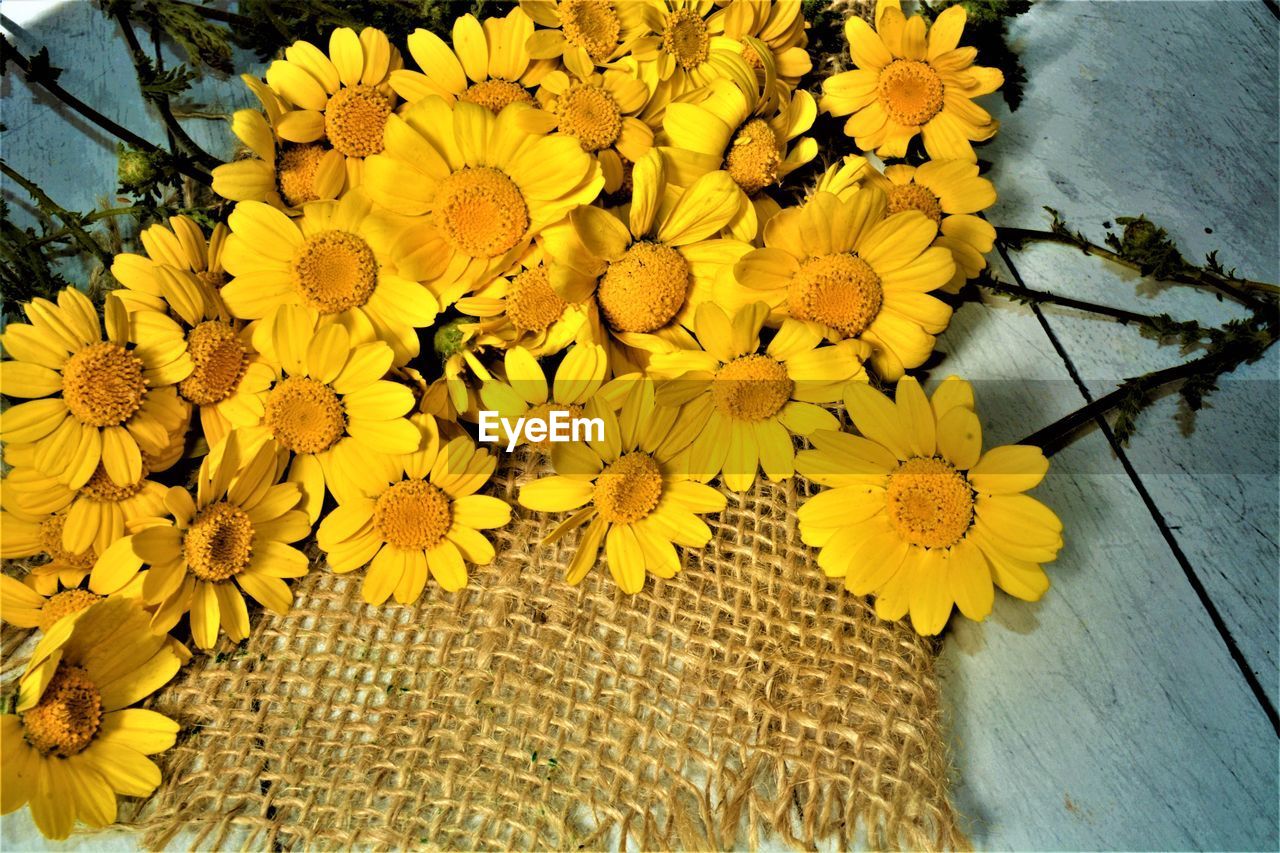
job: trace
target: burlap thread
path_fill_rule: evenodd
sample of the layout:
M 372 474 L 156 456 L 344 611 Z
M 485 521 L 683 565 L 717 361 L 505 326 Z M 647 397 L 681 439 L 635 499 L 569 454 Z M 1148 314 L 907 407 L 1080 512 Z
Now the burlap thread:
M 165 761 L 165 781 L 144 813 L 145 843 L 160 848 L 186 830 L 200 847 L 523 849 L 720 849 L 750 845 L 770 835 L 808 848 L 820 841 L 913 849 L 964 846 L 950 802 L 932 645 L 903 625 L 879 622 L 866 602 L 823 577 L 798 537 L 794 512 L 808 485 L 798 480 L 731 497 L 706 551 L 686 555 L 684 572 L 630 597 L 619 594 L 601 565 L 577 588 L 561 581 L 575 541 L 544 549 L 537 544 L 556 520 L 522 512 L 497 537 L 498 561 L 472 573 L 469 589 L 451 597 L 432 584 L 416 607 L 368 607 L 359 596 L 360 572 L 345 577 L 317 570 L 296 585 L 296 605 L 285 618 L 260 613 L 250 640 L 227 654 L 197 658 L 153 704 L 189 727 Z M 503 467 L 488 492 L 510 500 L 537 461 L 519 454 Z

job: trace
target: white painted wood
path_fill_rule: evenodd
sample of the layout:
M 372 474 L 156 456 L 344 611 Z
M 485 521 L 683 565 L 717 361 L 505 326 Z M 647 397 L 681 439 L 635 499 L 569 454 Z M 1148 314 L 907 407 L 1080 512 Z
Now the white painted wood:
M 1280 279 L 1280 217 L 1277 212 L 1277 47 L 1280 24 L 1263 3 L 1106 3 L 1046 2 L 1015 23 L 1014 32 L 1030 71 L 1023 106 L 1014 114 L 1001 109 L 1002 133 L 984 152 L 1003 196 L 991 216 L 998 224 L 1044 228 L 1047 221 L 1041 205 L 1053 207 L 1100 243 L 1103 219 L 1144 212 L 1170 230 L 1190 258 L 1198 259 L 1214 248 L 1243 275 L 1274 282 Z M 1280 576 L 1277 438 L 1280 409 L 1280 355 L 1273 349 L 1263 361 L 1228 375 L 1187 438 L 1172 399 L 1149 411 L 1127 453 L 1274 707 L 1280 695 L 1277 619 Z M 1180 286 L 1136 288 L 1136 275 L 1066 247 L 1039 245 L 1012 257 L 1027 285 L 1141 311 L 1218 324 L 1242 312 L 1204 293 Z M 1049 306 L 1045 315 L 1094 394 L 1106 393 L 1118 380 L 1185 360 L 1175 347 L 1162 347 L 1114 323 Z
M 1056 508 L 1067 526 L 1067 548 L 1049 570 L 1055 584 L 1042 603 L 1031 605 L 998 596 L 994 618 L 984 625 L 960 624 L 948 638 L 943 658 L 945 696 L 952 719 L 960 808 L 973 818 L 972 839 L 981 848 L 1276 848 L 1276 738 L 1136 492 L 1100 435 L 1092 435 L 1059 456 L 1038 496 Z M 1120 11 L 1108 4 L 1043 4 L 1018 25 L 1032 80 L 1023 109 L 1010 117 L 993 152 L 1003 199 L 993 218 L 1005 224 L 1035 225 L 1040 202 L 1092 213 L 1155 186 L 1144 205 L 1153 213 L 1179 210 L 1185 199 L 1201 198 L 1216 216 L 1246 206 L 1274 211 L 1274 96 L 1235 109 L 1231 131 L 1205 126 L 1199 139 L 1222 143 L 1237 161 L 1251 153 L 1254 179 L 1224 188 L 1222 172 L 1166 175 L 1161 165 L 1182 148 L 1167 119 L 1216 89 L 1205 64 L 1226 51 L 1210 41 L 1254 52 L 1232 79 L 1239 85 L 1267 68 L 1255 42 L 1275 37 L 1266 9 L 1202 11 L 1209 24 L 1168 3 L 1138 4 Z M 1241 578 L 1265 581 L 1260 552 L 1244 551 L 1248 572 L 1235 571 L 1242 554 L 1206 544 L 1255 540 L 1242 520 L 1221 509 L 1234 499 L 1259 526 L 1252 490 L 1234 494 L 1181 473 L 1180 465 L 1229 466 L 1235 441 L 1256 459 L 1275 461 L 1250 394 L 1233 394 L 1229 421 L 1190 445 L 1168 432 L 1143 440 L 1162 453 L 1138 466 L 1203 578 L 1215 571 L 1229 582 L 1207 588 L 1242 635 L 1266 616 L 1266 596 Z M 967 304 L 939 344 L 948 355 L 932 376 L 958 372 L 975 380 L 988 444 L 1015 440 L 1082 404 L 1082 399 L 1030 309 L 994 299 L 987 308 Z M 91 208 L 114 174 L 114 151 L 86 143 L 75 122 L 31 104 L 22 81 L 6 76 L 4 157 L 37 178 L 68 208 Z M 139 103 L 115 95 L 134 86 L 126 50 L 95 7 L 69 4 L 26 25 L 32 36 L 22 47 L 48 44 L 69 88 L 157 142 L 163 133 Z M 1051 321 L 1088 377 L 1105 381 L 1147 369 L 1142 348 L 1119 342 L 1136 334 L 1054 312 Z M 1196 45 L 1204 58 L 1188 68 L 1165 56 L 1158 81 L 1118 70 L 1114 55 L 1131 49 L 1147 65 L 1156 49 L 1136 44 L 1146 34 Z M 1158 156 L 1135 159 L 1124 143 L 1148 110 L 1165 116 Z M 0 839 L 6 849 L 46 849 L 24 816 L 0 819 Z M 1275 233 L 1246 220 L 1222 238 L 1275 257 Z M 1234 144 L 1234 135 L 1270 123 L 1270 174 L 1260 152 Z M 1063 268 L 1057 258 L 1025 265 L 1029 285 L 1051 287 Z M 229 108 L 249 101 L 235 81 L 212 90 Z M 1129 298 L 1130 286 L 1096 281 L 1112 302 Z M 1166 309 L 1217 310 L 1178 298 Z M 1276 645 L 1263 631 L 1256 662 Z M 1097 126 L 1104 143 L 1095 148 L 1088 128 Z M 1092 348 L 1111 359 L 1086 362 Z M 97 846 L 102 835 L 80 839 L 85 847 Z M 1103 332 L 1069 331 L 1071 322 Z M 1226 448 L 1215 461 L 1205 457 L 1214 447 Z M 63 56 L 84 57 L 80 68 Z M 1108 177 L 1085 180 L 1092 169 Z M 1164 416 L 1155 411 L 1144 430 Z M 1131 88 L 1133 101 L 1116 101 Z

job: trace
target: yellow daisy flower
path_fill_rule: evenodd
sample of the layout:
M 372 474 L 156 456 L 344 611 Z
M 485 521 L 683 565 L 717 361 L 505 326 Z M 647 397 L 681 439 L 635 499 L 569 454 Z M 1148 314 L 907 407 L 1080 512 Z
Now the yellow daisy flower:
M 739 310 L 732 318 L 719 306 L 708 303 L 699 307 L 694 323 L 699 348 L 653 355 L 649 365 L 650 375 L 671 380 L 660 384 L 657 394 L 659 405 L 684 406 L 681 417 L 689 420 L 698 433 L 690 448 L 689 470 L 694 479 L 706 482 L 722 472 L 725 484 L 734 491 L 745 491 L 753 485 L 759 468 L 774 482 L 794 475 L 793 435 L 806 436 L 818 429 L 838 430 L 837 418 L 817 404 L 837 401 L 848 379 L 867 379 L 861 361 L 870 348 L 855 340 L 822 347 L 822 335 L 807 324 L 787 319 L 764 351 L 760 352 L 760 333 L 770 309 L 758 302 Z
M 654 92 L 648 112 L 657 120 L 665 106 L 683 95 L 726 74 L 725 64 L 743 60 L 744 47 L 737 39 L 711 33 L 707 18 L 716 7 L 714 0 L 650 0 L 653 35 L 638 38 L 632 45 L 632 55 L 639 64 L 638 72 Z M 772 56 L 756 55 L 758 59 L 772 66 Z
M 416 218 L 415 227 L 400 240 L 396 262 L 404 273 L 427 283 L 446 305 L 510 267 L 545 226 L 562 219 L 574 207 L 594 201 L 604 183 L 598 162 L 572 136 L 531 132 L 524 123 L 538 113 L 525 104 L 511 104 L 495 116 L 484 108 L 464 101 L 452 106 L 434 95 L 416 103 L 388 122 L 386 152 L 366 162 L 366 185 L 374 200 L 393 212 Z
M 962 160 L 933 160 L 919 166 L 897 165 L 888 167 L 882 176 L 873 170 L 868 170 L 868 179 L 887 193 L 889 213 L 917 209 L 939 224 L 939 234 L 933 244 L 950 250 L 956 263 L 956 272 L 942 290 L 957 293 L 967 280 L 974 278 L 987 265 L 985 255 L 993 250 L 996 234 L 995 228 L 986 220 L 974 215 L 996 203 L 996 192 L 992 182 L 979 176 L 978 164 Z
M 517 6 L 513 6 L 504 18 L 486 18 L 482 23 L 469 13 L 456 19 L 452 31 L 452 47 L 435 34 L 423 29 L 417 30 L 407 38 L 409 53 L 422 71 L 398 70 L 391 74 L 390 85 L 407 102 L 411 104 L 436 95 L 451 104 L 458 101 L 476 104 L 496 115 L 511 103 L 534 104 L 532 90 L 558 65 L 552 60 L 533 60 L 526 46 L 534 31 L 533 21 Z
M 626 165 L 636 162 L 649 151 L 653 143 L 653 131 L 638 115 L 649 101 L 649 88 L 633 75 L 620 70 L 610 70 L 578 79 L 558 70 L 545 76 L 537 94 L 538 101 L 547 115 L 548 130 L 556 129 L 577 139 L 584 150 L 594 155 L 600 163 L 604 179 L 604 193 L 616 193 L 623 185 Z
M 474 327 L 479 343 L 505 347 L 520 346 L 537 356 L 556 354 L 571 344 L 589 321 L 594 305 L 590 302 L 574 304 L 565 301 L 551 286 L 550 272 L 544 252 L 535 243 L 512 269 L 479 288 L 472 294 L 461 298 L 454 306 L 460 313 L 477 318 Z
M 584 443 L 557 443 L 550 457 L 557 473 L 522 486 L 517 501 L 526 508 L 543 512 L 574 512 L 544 539 L 544 544 L 554 542 L 573 529 L 586 525 L 566 574 L 567 583 L 578 584 L 595 563 L 603 543 L 610 572 L 621 590 L 631 595 L 642 590 L 647 572 L 668 579 L 681 570 L 681 560 L 674 546 L 701 548 L 710 540 L 711 530 L 697 515 L 722 511 L 727 504 L 725 496 L 709 486 L 687 480 L 687 448 L 694 435 L 688 423 L 680 421 L 680 409 L 655 406 L 652 382 L 633 375 L 615 380 L 626 394 L 618 415 L 597 396 L 586 406 L 586 417 L 600 417 L 604 423 L 603 440 Z
M 89 573 L 98 555 L 92 542 L 84 549 L 72 551 L 65 548 L 66 530 L 68 515 L 65 510 L 35 514 L 25 512 L 14 505 L 7 478 L 5 484 L 4 507 L 0 513 L 0 557 L 6 560 L 45 557 L 48 561 L 31 567 L 25 579 L 26 584 L 44 596 L 54 595 L 60 587 L 75 588 Z
M 804 17 L 801 3 L 794 0 L 735 0 L 708 18 L 708 30 L 713 37 L 721 35 L 738 41 L 744 58 L 757 74 L 767 93 L 773 89 L 773 78 L 781 83 L 785 91 L 793 91 L 800 79 L 812 69 L 812 61 L 806 49 L 808 41 L 806 29 L 808 24 Z
M 895 403 L 866 383 L 850 382 L 845 395 L 846 408 L 861 436 L 823 431 L 809 436 L 816 449 L 798 454 L 797 471 L 832 488 L 809 499 L 798 511 L 802 540 L 821 549 L 817 560 L 827 576 L 844 578 L 846 588 L 857 595 L 876 595 L 876 612 L 882 619 L 897 620 L 909 613 L 915 630 L 924 635 L 937 635 L 948 621 L 954 603 L 969 619 L 982 620 L 992 611 L 994 583 L 1018 599 L 1038 600 L 1050 584 L 1040 564 L 1053 561 L 1063 544 L 1061 522 L 1050 509 L 1024 492 L 1037 486 L 1048 470 L 1048 461 L 1038 447 L 1005 445 L 982 452 L 982 433 L 969 383 L 951 376 L 927 399 L 914 377 L 898 382 Z
M 390 455 L 417 451 L 422 435 L 404 416 L 414 408 L 414 397 L 409 387 L 382 379 L 392 366 L 393 353 L 384 342 L 354 344 L 344 325 L 317 326 L 316 318 L 298 306 L 283 306 L 268 330 L 282 367 L 281 372 L 256 364 L 237 394 L 228 399 L 223 411 L 247 444 L 267 436 L 295 455 L 288 479 L 301 485 L 304 493 L 302 508 L 316 522 L 326 490 L 339 497 L 345 490 L 376 486 L 393 461 Z
M 998 122 L 971 99 L 996 91 L 1004 81 L 999 69 L 973 65 L 977 50 L 971 47 L 957 48 L 968 14 L 959 3 L 940 13 L 929 30 L 922 16 L 906 19 L 900 9 L 890 5 L 880 11 L 876 30 L 856 15 L 845 20 L 845 34 L 856 70 L 835 74 L 824 80 L 820 109 L 836 116 L 849 116 L 844 129 L 862 150 L 873 150 L 882 157 L 905 157 L 909 141 L 919 133 L 930 158 L 977 161 L 971 142 L 990 139 L 998 130 Z
M 659 142 L 674 181 L 685 186 L 702 174 L 721 169 L 727 171 L 741 190 L 740 215 L 747 217 L 742 226 L 731 226 L 731 232 L 748 240 L 754 240 L 761 226 L 779 210 L 778 204 L 763 191 L 777 187 L 787 176 L 816 158 L 818 146 L 814 138 L 801 136 L 813 126 L 817 113 L 815 101 L 807 91 L 797 91 L 793 96 L 784 92 L 774 99 L 774 107 L 762 112 L 763 103 L 753 81 L 749 90 L 729 78 L 719 78 L 702 90 L 701 97 L 693 96 L 666 108 Z
M 133 339 L 137 342 L 139 354 L 161 366 L 165 379 L 175 382 L 179 395 L 198 409 L 207 443 L 216 444 L 224 438 L 230 426 L 219 410 L 220 404 L 237 390 L 249 367 L 258 358 L 244 325 L 233 320 L 220 295 L 227 276 L 221 265 L 221 253 L 230 232 L 225 224 L 217 223 L 207 243 L 199 226 L 186 215 L 171 217 L 168 228 L 158 223 L 144 230 L 140 236 L 147 254 L 121 253 L 114 258 L 111 273 L 125 286 L 115 292 L 129 311 Z
M 178 723 L 154 711 L 131 707 L 173 678 L 182 663 L 181 647 L 165 636 L 151 633 L 147 615 L 134 599 L 117 597 L 94 605 L 52 627 L 38 643 L 20 681 L 16 713 L 0 715 L 0 785 L 4 795 L 0 813 L 7 814 L 29 803 L 35 826 L 49 839 L 66 839 L 78 821 L 92 828 L 104 827 L 116 821 L 117 796 L 148 797 L 161 782 L 160 770 L 148 757 L 172 747 L 179 729 Z
M 442 445 L 433 419 L 425 414 L 413 418 L 428 437 L 422 450 L 399 457 L 395 475 L 366 497 L 344 500 L 323 519 L 317 532 L 317 543 L 327 553 L 329 565 L 335 572 L 344 573 L 368 565 L 361 592 L 367 603 L 379 606 L 393 595 L 400 604 L 411 604 L 421 596 L 429 573 L 445 591 L 454 592 L 467 586 L 466 564 L 487 565 L 495 558 L 494 548 L 480 530 L 502 527 L 509 521 L 512 507 L 498 498 L 474 494 L 488 481 L 496 467 L 496 458 L 463 435 Z
M 529 351 L 519 347 L 508 350 L 504 358 L 505 381 L 492 380 L 481 385 L 479 395 L 486 408 L 497 412 L 500 417 L 512 421 L 520 417 L 546 418 L 554 411 L 565 412 L 574 417 L 582 417 L 586 404 L 604 384 L 609 368 L 607 351 L 599 345 L 578 344 L 568 350 L 556 371 L 553 384 L 549 389 L 545 372 Z M 549 439 L 534 444 L 539 451 L 549 454 L 553 446 Z M 500 441 L 505 446 L 509 438 L 501 429 Z M 519 443 L 526 443 L 521 435 Z
M 835 195 L 842 200 L 846 200 L 861 188 L 864 180 L 872 168 L 865 157 L 855 154 L 849 154 L 829 166 L 817 180 L 805 197 L 806 201 L 821 191 Z
M 184 423 L 190 412 L 168 381 L 154 353 L 130 347 L 130 324 L 122 302 L 112 294 L 107 296 L 102 323 L 92 302 L 80 291 L 69 287 L 59 292 L 56 303 L 37 298 L 24 307 L 30 324 L 9 322 L 0 340 L 11 359 L 0 363 L 0 395 L 31 400 L 12 406 L 0 415 L 0 438 L 7 444 L 33 444 L 33 466 L 73 489 L 87 483 L 101 463 L 111 481 L 121 485 L 136 483 L 142 476 L 143 452 L 162 455 L 170 448 L 170 433 Z
M 0 575 L 0 620 L 16 627 L 28 629 L 37 629 L 46 633 L 64 617 L 81 612 L 105 598 L 86 589 L 70 588 L 47 595 L 16 579 L 6 575 Z M 135 580 L 116 594 L 136 598 L 140 597 L 145 574 L 141 572 Z
M 659 20 L 652 6 L 645 0 L 520 0 L 520 7 L 541 29 L 535 31 L 525 44 L 529 54 L 536 59 L 562 60 L 566 69 L 580 79 L 589 78 L 597 66 L 612 66 L 627 55 L 636 39 L 652 33 Z
M 364 28 L 358 36 L 350 27 L 334 29 L 330 37 L 328 55 L 307 41 L 298 41 L 285 50 L 284 58 L 273 61 L 266 71 L 266 82 L 284 101 L 288 109 L 272 124 L 279 138 L 296 144 L 310 144 L 325 141 L 345 158 L 347 186 L 359 186 L 363 159 L 382 150 L 384 125 L 398 102 L 389 82 L 390 74 L 403 65 L 399 51 L 390 44 L 385 34 L 374 28 Z
M 272 318 L 282 305 L 296 306 L 314 318 L 321 327 L 337 323 L 345 328 L 353 344 L 382 340 L 394 350 L 396 364 L 404 364 L 419 354 L 418 329 L 432 324 L 441 306 L 432 292 L 391 263 L 392 244 L 406 232 L 403 221 L 374 212 L 371 198 L 359 188 L 347 192 L 337 201 L 313 202 L 296 220 L 261 202 L 239 202 L 228 219 L 231 232 L 223 252 L 223 262 L 233 278 L 222 288 L 222 299 L 235 317 L 260 321 L 252 337 L 254 348 L 278 364 L 269 332 Z
M 765 247 L 748 253 L 735 267 L 738 281 L 768 303 L 778 318 L 791 317 L 814 324 L 831 340 L 855 338 L 872 345 L 871 361 L 879 375 L 895 382 L 906 369 L 921 365 L 932 352 L 936 334 L 947 327 L 952 308 L 927 293 L 950 281 L 956 267 L 948 250 L 930 246 L 937 233 L 937 224 L 916 210 L 887 215 L 886 195 L 877 188 L 864 188 L 844 200 L 825 192 L 816 193 L 804 206 L 784 210 L 770 220 L 764 231 Z
M 608 211 L 594 207 L 578 207 L 566 221 L 546 231 L 545 251 L 553 258 L 550 274 L 553 287 L 567 301 L 578 303 L 594 298 L 609 337 L 642 354 L 677 347 L 688 341 L 688 334 L 681 326 L 691 324 L 697 304 L 718 296 L 721 289 L 737 290 L 732 275 L 732 265 L 750 249 L 748 242 L 714 238 L 739 212 L 740 191 L 727 171 L 705 173 L 682 192 L 668 183 L 664 159 L 655 149 L 635 165 L 630 208 Z M 631 356 L 611 351 L 611 359 L 618 355 L 615 373 Z
M 123 536 L 131 522 L 159 514 L 163 507 L 164 485 L 147 478 L 151 471 L 144 458 L 143 476 L 136 482 L 123 486 L 112 482 L 101 465 L 86 483 L 77 489 L 72 489 L 18 460 L 28 455 L 20 448 L 10 448 L 5 455 L 5 462 L 18 465 L 3 479 L 3 492 L 0 502 L 8 512 L 38 520 L 48 514 L 65 513 L 66 519 L 62 526 L 61 548 L 68 554 L 83 554 L 91 548 L 98 553 Z
M 242 79 L 260 101 L 263 110 L 243 109 L 232 114 L 231 131 L 244 144 L 249 155 L 214 168 L 211 173 L 213 192 L 231 201 L 261 201 L 295 215 L 306 202 L 337 198 L 347 181 L 346 156 L 323 141 L 296 143 L 281 138 L 275 130 L 283 116 L 291 112 L 291 107 L 263 82 L 246 74 Z
M 308 557 L 288 544 L 306 538 L 312 526 L 298 506 L 303 493 L 297 483 L 280 481 L 288 464 L 288 451 L 271 441 L 251 442 L 234 431 L 223 444 L 216 446 L 203 461 L 198 474 L 195 499 L 185 487 L 169 488 L 165 500 L 167 517 L 151 519 L 143 529 L 113 545 L 94 565 L 89 588 L 99 594 L 112 594 L 133 580 L 143 565 L 148 565 L 141 596 L 156 609 L 151 622 L 154 631 L 169 632 L 185 613 L 189 613 L 192 638 L 202 650 L 214 646 L 220 626 L 235 643 L 248 637 L 249 622 L 244 593 L 276 613 L 287 613 L 293 597 L 284 579 L 302 577 L 308 570 Z

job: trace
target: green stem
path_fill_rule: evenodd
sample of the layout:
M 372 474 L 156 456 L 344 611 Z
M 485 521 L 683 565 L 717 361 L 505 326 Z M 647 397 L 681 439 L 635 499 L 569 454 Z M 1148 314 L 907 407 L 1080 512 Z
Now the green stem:
M 1256 307 L 1256 301 L 1249 292 L 1263 293 L 1272 296 L 1280 296 L 1280 286 L 1273 284 L 1249 279 L 1219 277 L 1196 267 L 1188 267 L 1183 271 L 1172 276 L 1168 280 L 1192 286 L 1214 288 L 1228 296 Z M 1039 242 L 1049 242 L 1076 247 L 1087 254 L 1096 256 L 1139 272 L 1145 272 L 1140 265 L 1103 246 L 1059 232 L 1007 227 L 997 227 L 997 235 L 1006 243 Z
M 1157 317 L 1067 297 L 1051 292 L 1007 284 L 988 277 L 977 281 L 978 286 L 994 292 L 1022 298 L 1039 303 L 1048 303 L 1109 317 L 1125 324 L 1133 323 L 1152 329 L 1160 329 L 1164 324 Z
M 174 115 L 167 95 L 161 94 L 148 95 L 144 94 L 144 98 L 155 104 L 167 129 L 179 147 L 192 157 L 194 161 L 207 168 L 217 167 L 221 162 L 203 149 L 189 136 Z M 133 24 L 123 12 L 116 12 L 115 17 L 126 40 L 140 85 L 144 85 L 150 59 L 142 48 L 134 30 Z
M 113 258 L 81 225 L 77 215 L 69 212 L 61 207 L 36 184 L 9 166 L 7 162 L 0 160 L 0 173 L 21 186 L 30 194 L 42 211 L 61 220 L 67 230 L 82 248 L 96 256 L 105 268 L 110 268 Z
M 128 207 L 109 208 L 101 210 L 97 210 L 83 216 L 80 220 L 82 224 L 89 225 L 102 220 L 118 216 L 127 216 L 145 212 L 145 208 L 138 206 L 126 206 Z M 47 234 L 38 239 L 31 241 L 32 246 L 42 246 L 65 238 L 70 235 L 70 229 L 66 227 Z
M 175 156 L 112 120 L 76 97 L 46 75 L 33 75 L 31 61 L 13 46 L 6 37 L 0 40 L 0 50 L 4 64 L 11 62 L 23 71 L 28 81 L 41 87 L 75 111 L 102 129 L 135 148 L 168 158 L 178 172 L 204 185 L 211 185 L 211 180 L 208 174 L 184 157 Z

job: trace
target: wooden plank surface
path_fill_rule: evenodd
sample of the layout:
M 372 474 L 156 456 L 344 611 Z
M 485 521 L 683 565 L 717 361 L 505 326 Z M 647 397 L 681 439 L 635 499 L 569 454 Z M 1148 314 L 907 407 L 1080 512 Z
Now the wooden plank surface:
M 1042 603 L 1030 605 L 1001 596 L 987 625 L 960 625 L 947 640 L 942 663 L 959 781 L 957 795 L 980 848 L 1277 848 L 1277 736 L 1159 527 L 1165 523 L 1273 704 L 1276 690 L 1275 358 L 1270 358 L 1222 395 L 1189 441 L 1178 433 L 1167 405 L 1150 413 L 1128 455 L 1157 508 L 1154 516 L 1107 441 L 1097 432 L 1058 456 L 1039 496 L 1058 510 L 1067 526 L 1067 548 L 1049 570 L 1055 584 Z M 1079 221 L 1144 210 L 1171 226 L 1194 254 L 1220 245 L 1243 274 L 1276 279 L 1275 19 L 1263 4 L 1041 3 L 1015 26 L 1031 79 L 1022 109 L 1010 116 L 990 153 L 1002 199 L 992 218 L 1001 224 L 1039 226 L 1046 202 Z M 987 306 L 965 305 L 939 345 L 948 355 L 933 376 L 957 372 L 975 379 L 988 443 L 1013 441 L 1079 406 L 1084 400 L 1034 312 L 995 298 Z M 85 143 L 80 125 L 35 104 L 20 79 L 4 80 L 5 158 L 43 183 L 68 208 L 89 209 L 108 190 L 115 166 L 113 145 Z M 112 26 L 88 3 L 70 3 L 26 26 L 25 49 L 48 43 L 68 87 L 151 139 L 161 140 L 161 128 L 132 97 L 132 68 Z M 1098 320 L 1047 309 L 1047 323 L 1095 394 L 1125 376 L 1176 361 L 1179 355 Z M 1132 282 L 1061 250 L 1043 249 L 1012 258 L 1030 286 L 1070 285 L 1077 296 L 1217 321 L 1227 310 L 1214 301 L 1167 291 L 1155 303 L 1133 294 Z M 0 839 L 6 849 L 43 847 L 24 813 L 0 820 Z M 235 80 L 206 88 L 208 102 L 230 109 L 248 102 Z M 200 140 L 227 140 L 215 123 L 191 123 Z M 82 838 L 84 846 L 132 844 L 130 835 Z M 7 16 L 29 0 L 7 0 L 0 9 Z

